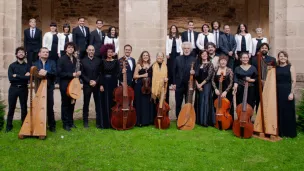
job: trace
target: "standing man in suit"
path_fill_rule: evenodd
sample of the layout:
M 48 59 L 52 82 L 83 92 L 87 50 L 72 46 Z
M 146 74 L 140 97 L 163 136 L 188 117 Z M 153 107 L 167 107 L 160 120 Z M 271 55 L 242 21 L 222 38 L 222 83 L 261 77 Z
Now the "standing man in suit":
M 127 60 L 128 64 L 127 62 L 126 70 L 121 68 L 120 66 L 119 79 L 120 83 L 124 82 L 123 81 L 123 75 L 126 71 L 127 73 L 127 82 L 128 86 L 129 86 L 133 87 L 134 85 L 133 77 L 135 68 L 136 66 L 135 59 L 130 56 L 132 51 L 132 46 L 128 44 L 124 46 L 124 53 L 125 53 L 124 57 L 120 58 L 119 61 L 121 67 L 124 59 Z
M 220 26 L 221 28 L 220 22 L 216 21 L 213 21 L 211 24 L 212 29 L 211 32 L 212 33 L 214 34 L 216 49 L 216 55 L 220 55 L 221 53 L 221 51 L 219 45 L 219 40 L 221 35 L 225 33 L 221 31 L 220 30 Z
M 31 27 L 25 30 L 24 31 L 24 46 L 26 50 L 27 54 L 27 62 L 29 66 L 32 66 L 32 63 L 36 61 L 37 59 L 38 53 L 40 49 L 42 46 L 42 32 L 40 29 L 36 28 L 36 19 L 32 18 L 29 21 L 29 26 Z
M 227 66 L 232 69 L 234 68 L 235 53 L 236 47 L 237 46 L 236 43 L 235 37 L 231 34 L 230 33 L 230 26 L 226 24 L 225 26 L 224 24 L 224 34 L 221 35 L 219 41 L 219 45 L 221 52 L 228 56 L 229 58 Z
M 73 41 L 76 45 L 78 49 L 79 53 L 80 60 L 81 59 L 83 59 L 85 55 L 87 47 L 88 47 L 89 43 L 90 35 L 90 31 L 88 27 L 84 26 L 85 21 L 84 17 L 79 17 L 78 19 L 78 23 L 79 25 L 77 27 L 73 28 L 72 34 L 73 36 Z
M 189 21 L 188 24 L 188 30 L 183 32 L 181 38 L 182 38 L 182 42 L 191 42 L 193 48 L 192 53 L 192 54 L 195 58 L 199 52 L 199 50 L 196 45 L 196 43 L 198 36 L 198 32 L 194 31 L 193 28 L 194 30 L 194 25 L 193 21 Z
M 100 49 L 103 44 L 104 44 L 105 34 L 102 30 L 103 25 L 103 21 L 101 20 L 97 20 L 96 22 L 96 26 L 97 28 L 91 32 L 90 39 L 90 45 L 93 45 L 95 50 L 95 54 L 94 56 L 99 58 L 103 58 L 102 57 L 100 53 Z
M 34 63 L 34 66 L 36 66 L 39 72 L 38 73 L 39 77 L 43 79 L 47 79 L 47 117 L 48 127 L 51 132 L 56 132 L 56 125 L 53 106 L 54 108 L 54 94 L 56 75 L 56 64 L 54 60 L 48 59 L 49 57 L 49 52 L 48 48 L 44 47 L 42 47 L 39 52 L 38 55 L 39 55 L 39 59 Z
M 193 62 L 193 65 L 197 57 L 195 57 L 191 55 L 192 45 L 190 42 L 185 42 L 182 44 L 183 54 L 183 55 L 177 57 L 176 60 L 174 68 L 173 83 L 173 90 L 175 90 L 176 111 L 176 115 L 177 119 L 180 111 L 182 103 L 184 98 L 187 100 L 188 90 L 188 83 L 190 76 L 190 74 L 194 75 L 195 71 L 190 69 Z

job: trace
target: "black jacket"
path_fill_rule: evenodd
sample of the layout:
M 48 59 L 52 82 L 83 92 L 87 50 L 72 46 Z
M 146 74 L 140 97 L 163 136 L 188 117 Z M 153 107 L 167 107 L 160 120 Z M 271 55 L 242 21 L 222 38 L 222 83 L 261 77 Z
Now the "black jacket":
M 84 87 L 85 86 L 89 86 L 90 80 L 94 80 L 97 84 L 98 85 L 99 85 L 101 74 L 101 59 L 95 57 L 91 60 L 87 56 L 81 60 L 81 74 L 80 78 L 82 79 Z
M 127 84 L 132 87 L 134 86 L 134 82 L 133 77 L 136 65 L 135 60 L 134 58 L 130 57 L 130 59 L 132 62 L 133 66 L 132 67 L 132 71 L 129 64 L 127 63 L 126 62 L 127 76 Z M 123 58 L 120 58 L 119 61 L 120 66 L 120 70 L 118 74 L 118 78 L 121 84 L 123 81 L 122 66 L 123 66 L 122 64 Z
M 178 56 L 176 59 L 173 70 L 173 84 L 177 86 L 177 87 L 182 84 L 185 83 L 187 84 L 190 77 L 190 71 L 192 62 L 194 64 L 196 60 L 196 58 L 195 57 L 190 55 L 191 56 L 187 56 L 181 55 L 183 56 Z M 195 71 L 195 68 L 194 69 Z
M 89 44 L 94 46 L 95 50 L 95 56 L 100 57 L 101 57 L 100 54 L 100 49 L 103 44 L 104 44 L 105 34 L 106 33 L 102 32 L 102 40 L 100 37 L 97 30 L 95 28 L 95 30 L 91 32 L 90 37 L 90 42 Z
M 74 77 L 73 78 L 73 74 L 75 71 L 76 67 L 76 63 L 77 61 L 75 57 L 73 57 L 73 64 L 71 61 L 69 56 L 65 55 L 60 58 L 59 59 L 57 63 L 57 71 L 58 75 L 60 78 L 60 89 L 65 91 L 69 83 Z
M 221 36 L 220 34 L 219 41 L 219 47 L 222 52 L 226 55 L 228 56 L 229 51 L 232 51 L 234 53 L 236 49 L 237 45 L 236 43 L 235 36 L 231 34 L 229 34 L 229 41 L 227 38 L 226 34 L 222 34 Z
M 73 42 L 76 44 L 80 51 L 85 51 L 88 45 L 89 45 L 90 33 L 89 28 L 85 26 L 84 27 L 86 32 L 86 36 L 85 37 L 83 33 L 80 29 L 78 25 L 77 27 L 73 28 L 72 34 L 73 36 Z
M 41 69 L 43 69 L 47 71 L 46 77 L 47 81 L 47 85 L 48 89 L 53 89 L 55 88 L 54 84 L 55 85 L 56 76 L 57 72 L 56 72 L 57 70 L 55 61 L 48 59 L 46 62 L 44 68 L 41 60 L 36 61 L 36 62 L 32 65 L 37 67 L 38 71 Z
M 24 31 L 24 46 L 27 52 L 39 52 L 39 51 L 42 46 L 42 33 L 40 29 L 36 28 L 34 38 L 31 38 L 30 32 L 30 28 L 29 28 L 25 30 Z
M 188 31 L 189 30 L 185 31 L 181 34 L 182 42 L 188 42 L 189 41 L 188 38 Z M 196 42 L 198 37 L 199 33 L 195 31 L 193 31 L 194 37 L 195 48 L 197 48 Z

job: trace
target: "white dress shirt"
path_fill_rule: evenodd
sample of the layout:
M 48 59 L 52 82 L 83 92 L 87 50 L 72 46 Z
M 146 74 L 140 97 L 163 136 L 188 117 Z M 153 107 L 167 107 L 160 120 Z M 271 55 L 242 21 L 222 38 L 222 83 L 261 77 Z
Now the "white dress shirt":
M 218 49 L 219 46 L 219 40 L 220 34 L 220 30 L 213 30 L 213 32 L 215 40 L 215 44 Z
M 194 50 L 196 48 L 195 44 L 194 31 L 191 31 L 191 43 Z M 187 31 L 188 35 L 187 33 L 188 37 L 188 42 L 190 42 L 190 30 Z
M 133 69 L 133 64 L 131 58 L 132 57 L 126 57 L 126 61 L 127 60 L 129 65 L 131 69 L 132 72 Z
M 85 26 L 79 26 L 80 29 L 84 35 L 85 38 L 86 36 L 86 31 Z
M 34 38 L 35 32 L 36 32 L 36 28 L 30 28 L 30 37 L 33 38 Z
M 205 35 L 202 33 L 201 32 L 198 36 L 198 38 L 196 42 L 197 47 L 201 50 L 202 50 L 206 49 L 203 47 L 205 47 L 204 43 Z M 208 41 L 208 42 L 212 42 L 215 43 L 215 39 L 213 33 L 208 33 L 207 37 Z

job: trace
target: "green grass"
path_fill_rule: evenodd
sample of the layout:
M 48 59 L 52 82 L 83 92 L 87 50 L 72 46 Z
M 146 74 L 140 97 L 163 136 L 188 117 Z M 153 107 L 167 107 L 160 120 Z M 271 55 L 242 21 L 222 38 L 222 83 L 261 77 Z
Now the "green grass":
M 196 126 L 194 130 L 190 131 L 178 131 L 173 121 L 169 130 L 157 130 L 152 126 L 140 128 L 137 127 L 131 130 L 126 131 L 104 130 L 99 130 L 94 127 L 95 123 L 90 121 L 90 129 L 84 129 L 81 121 L 76 121 L 77 128 L 70 132 L 63 131 L 61 122 L 57 122 L 57 133 L 48 132 L 47 140 L 39 140 L 35 138 L 27 138 L 23 140 L 18 140 L 17 135 L 20 129 L 20 122 L 15 120 L 13 132 L 8 133 L 0 132 L 0 170 L 104 170 L 108 171 L 117 170 L 139 170 L 143 171 L 150 170 L 190 171 L 197 170 L 293 170 L 302 170 L 304 165 L 304 134 L 299 134 L 297 138 L 291 139 L 284 139 L 278 142 L 270 142 L 252 138 L 250 139 L 241 139 L 234 137 L 232 131 L 220 131 L 212 127 L 206 128 Z

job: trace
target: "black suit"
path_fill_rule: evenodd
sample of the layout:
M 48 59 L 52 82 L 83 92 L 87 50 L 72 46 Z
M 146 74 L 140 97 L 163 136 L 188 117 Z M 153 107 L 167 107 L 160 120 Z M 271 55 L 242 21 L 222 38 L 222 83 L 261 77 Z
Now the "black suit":
M 72 98 L 68 96 L 67 95 L 67 88 L 69 83 L 74 77 L 73 78 L 73 74 L 75 71 L 76 67 L 76 63 L 77 61 L 75 57 L 73 57 L 73 64 L 69 56 L 65 55 L 58 59 L 57 70 L 58 76 L 60 77 L 60 81 L 59 83 L 62 100 L 61 109 L 61 118 L 63 123 L 63 127 L 69 127 L 73 126 L 73 116 L 75 104 L 71 104 Z
M 83 121 L 85 126 L 88 122 L 88 118 L 89 106 L 92 93 L 93 93 L 94 100 L 95 104 L 96 120 L 96 126 L 98 127 L 102 127 L 101 118 L 101 113 L 100 92 L 99 84 L 101 75 L 100 76 L 101 66 L 101 59 L 94 57 L 91 60 L 89 57 L 85 57 L 85 58 L 81 60 L 81 67 L 82 65 L 81 72 L 82 70 L 81 78 L 83 81 L 83 93 L 84 97 L 83 110 Z M 97 83 L 94 87 L 90 86 L 90 81 L 93 80 Z
M 196 58 L 193 56 L 186 56 L 182 55 L 177 57 L 176 60 L 174 67 L 174 72 L 175 74 L 173 76 L 173 84 L 176 85 L 175 97 L 176 103 L 176 117 L 178 117 L 184 97 L 185 97 L 185 100 L 187 100 L 188 87 L 188 83 L 190 76 L 191 64 L 195 62 Z
M 88 27 L 84 26 L 83 25 L 85 32 L 85 36 L 84 34 L 78 25 L 77 27 L 73 28 L 72 34 L 73 36 L 73 41 L 76 45 L 79 51 L 79 58 L 81 59 L 85 57 L 86 50 L 89 44 L 90 36 L 90 32 Z
M 28 29 L 24 30 L 24 46 L 26 50 L 27 54 L 27 59 L 29 67 L 30 66 L 32 66 L 33 62 L 35 62 L 38 58 L 38 53 L 40 49 L 42 46 L 42 31 L 40 29 L 36 28 L 35 27 L 34 38 L 31 37 L 31 31 L 29 27 Z
M 218 38 L 218 41 L 216 38 L 216 33 L 215 35 L 214 30 L 209 31 L 214 34 L 215 43 L 216 41 L 218 45 L 216 45 L 217 49 L 216 47 L 216 55 L 220 55 L 222 53 L 220 47 L 219 46 L 220 36 L 224 34 L 225 33 L 219 30 L 218 31 L 218 36 L 217 34 Z
M 194 34 L 194 41 L 195 47 L 193 47 L 192 55 L 195 56 L 199 53 L 199 50 L 196 44 L 196 43 L 199 33 L 195 31 L 194 30 L 192 34 Z M 191 40 L 188 40 L 188 36 L 189 34 L 188 30 L 186 31 L 184 31 L 181 35 L 182 42 L 188 42 Z
M 129 60 L 131 60 L 132 64 L 132 70 L 130 67 L 129 63 L 126 63 L 127 75 L 127 82 L 128 86 L 134 87 L 134 82 L 133 77 L 136 65 L 135 60 L 134 58 L 130 57 L 129 56 Z M 123 57 L 119 59 L 120 67 L 121 65 L 120 70 L 118 74 L 118 78 L 121 84 L 123 81 L 122 66 Z
M 48 59 L 45 64 L 44 67 L 41 60 L 36 61 L 34 64 L 38 69 L 38 71 L 42 69 L 46 70 L 47 72 L 46 76 L 45 77 L 47 80 L 47 119 L 49 128 L 55 128 L 56 124 L 54 114 L 54 108 L 53 110 L 54 102 L 54 93 L 56 74 L 56 65 L 55 61 Z
M 104 44 L 105 34 L 104 32 L 101 32 L 101 37 L 98 33 L 97 29 L 95 29 L 95 30 L 91 32 L 90 37 L 90 45 L 93 45 L 95 49 L 95 54 L 94 56 L 101 58 L 102 58 L 100 53 L 100 49 L 103 44 Z
M 219 43 L 220 51 L 229 57 L 228 65 L 227 66 L 232 69 L 234 69 L 234 55 L 235 55 L 234 53 L 236 49 L 237 46 L 236 41 L 234 36 L 230 34 L 226 35 L 227 34 L 224 34 L 220 35 L 219 39 Z M 233 53 L 232 57 L 231 55 L 230 57 L 228 54 L 231 50 Z

